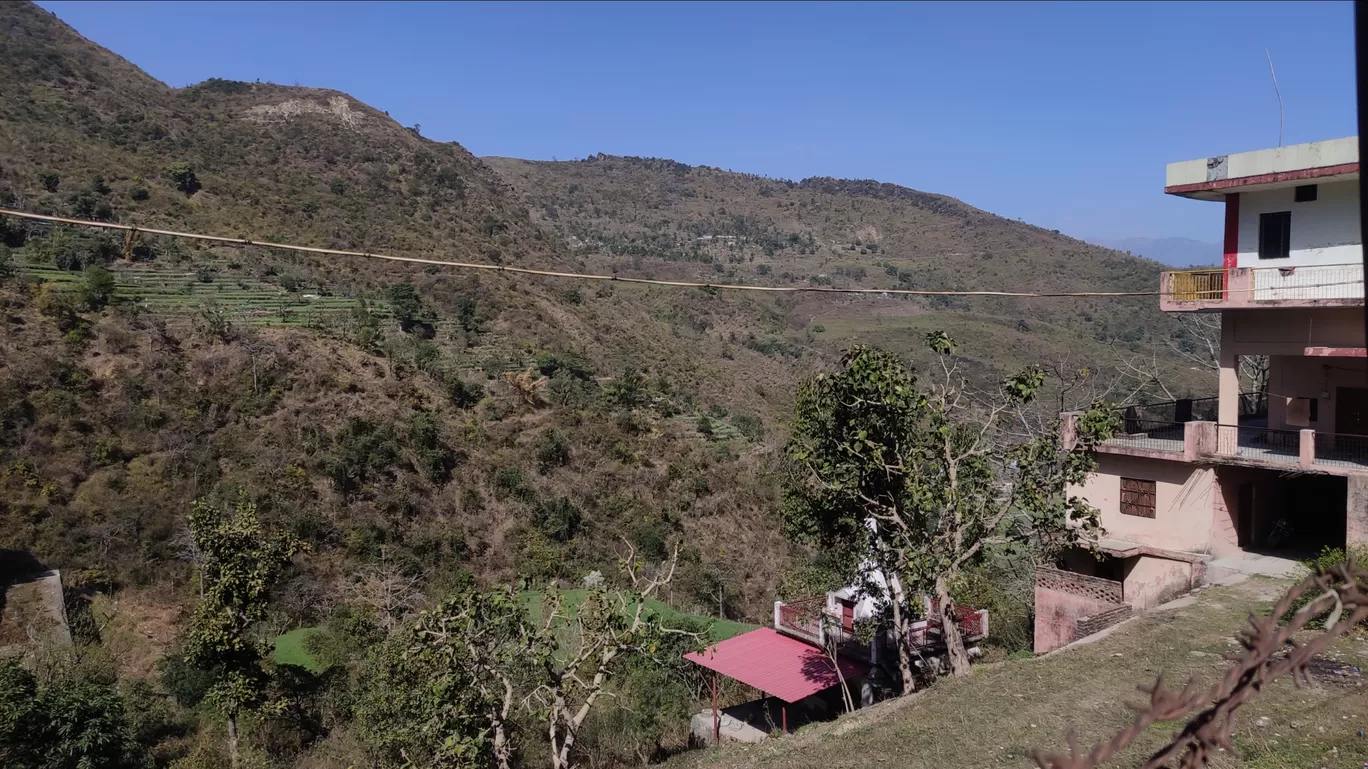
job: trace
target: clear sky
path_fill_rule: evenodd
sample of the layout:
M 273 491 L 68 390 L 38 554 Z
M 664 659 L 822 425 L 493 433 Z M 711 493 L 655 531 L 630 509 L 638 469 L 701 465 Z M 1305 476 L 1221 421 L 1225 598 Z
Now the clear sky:
M 1081 4 L 742 4 L 132 3 L 41 2 L 76 29 L 175 87 L 217 77 L 335 88 L 383 110 L 432 139 L 459 142 L 478 155 L 571 159 L 597 153 L 644 155 L 792 179 L 818 175 L 877 179 L 952 195 L 982 208 L 1082 237 L 1175 236 L 1220 241 L 1220 206 L 1162 195 L 1165 163 L 1278 145 L 1278 108 L 1264 51 L 1271 50 L 1286 111 L 1284 144 L 1355 134 L 1352 3 Z

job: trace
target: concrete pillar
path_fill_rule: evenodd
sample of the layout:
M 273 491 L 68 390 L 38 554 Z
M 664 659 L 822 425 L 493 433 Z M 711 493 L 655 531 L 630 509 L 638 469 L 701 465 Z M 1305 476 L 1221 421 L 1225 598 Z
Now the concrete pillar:
M 1198 421 L 1186 423 L 1184 427 L 1184 460 L 1190 462 L 1195 461 L 1204 456 L 1209 456 L 1217 453 L 1216 424 L 1211 422 Z
M 1315 455 L 1315 431 L 1311 429 L 1303 429 L 1299 431 L 1299 465 L 1305 468 L 1309 468 L 1314 465 Z
M 1346 520 L 1346 544 L 1351 545 L 1368 546 L 1368 475 L 1356 473 L 1348 476 L 1347 481 Z
M 1238 425 L 1239 415 L 1239 393 L 1240 389 L 1238 359 L 1234 352 L 1234 317 L 1232 313 L 1222 312 L 1221 317 L 1221 344 L 1219 353 L 1218 408 L 1218 424 L 1228 426 L 1219 428 L 1217 452 L 1232 455 L 1237 454 L 1238 432 L 1234 427 Z
M 1221 343 L 1219 355 L 1218 412 L 1218 423 L 1226 425 L 1237 425 L 1239 413 L 1239 393 L 1240 389 L 1238 359 L 1234 351 L 1234 317 L 1232 313 L 1221 313 Z
M 1072 451 L 1077 445 L 1077 426 L 1080 412 L 1067 412 L 1061 414 L 1059 430 L 1061 447 L 1066 451 Z

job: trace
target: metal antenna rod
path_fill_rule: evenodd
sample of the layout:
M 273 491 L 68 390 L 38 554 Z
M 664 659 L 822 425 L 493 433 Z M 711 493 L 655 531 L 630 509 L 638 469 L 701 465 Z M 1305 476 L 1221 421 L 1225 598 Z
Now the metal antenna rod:
M 1271 58 L 1271 54 L 1267 48 L 1265 50 L 1269 65 L 1273 83 L 1279 106 L 1279 128 L 1278 147 L 1282 147 L 1283 141 L 1284 110 L 1279 88 L 1277 83 L 1276 76 Z

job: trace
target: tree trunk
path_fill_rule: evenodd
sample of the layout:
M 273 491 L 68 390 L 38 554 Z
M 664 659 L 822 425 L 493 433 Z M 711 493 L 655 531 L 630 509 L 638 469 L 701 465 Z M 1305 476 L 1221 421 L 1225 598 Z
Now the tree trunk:
M 903 611 L 903 593 L 900 585 L 895 579 L 889 581 L 889 586 L 892 597 L 892 608 L 895 637 L 895 644 L 899 658 L 899 671 L 902 681 L 903 693 L 907 694 L 915 691 L 915 681 L 913 677 L 911 659 L 909 651 L 910 640 L 908 620 Z
M 239 769 L 241 762 L 239 751 L 236 713 L 228 713 L 227 718 L 228 748 L 231 769 Z
M 935 584 L 936 596 L 945 644 L 952 676 L 967 676 L 970 672 L 970 661 L 958 625 L 946 582 L 943 577 L 937 577 Z

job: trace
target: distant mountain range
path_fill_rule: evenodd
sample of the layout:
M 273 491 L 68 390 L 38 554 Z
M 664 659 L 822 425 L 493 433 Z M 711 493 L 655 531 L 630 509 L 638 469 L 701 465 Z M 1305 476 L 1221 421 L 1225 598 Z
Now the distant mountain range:
M 1173 266 L 1203 266 L 1220 264 L 1222 256 L 1222 244 L 1179 237 L 1157 238 L 1131 237 L 1116 239 L 1093 239 L 1089 242 L 1109 248 L 1148 258 Z

